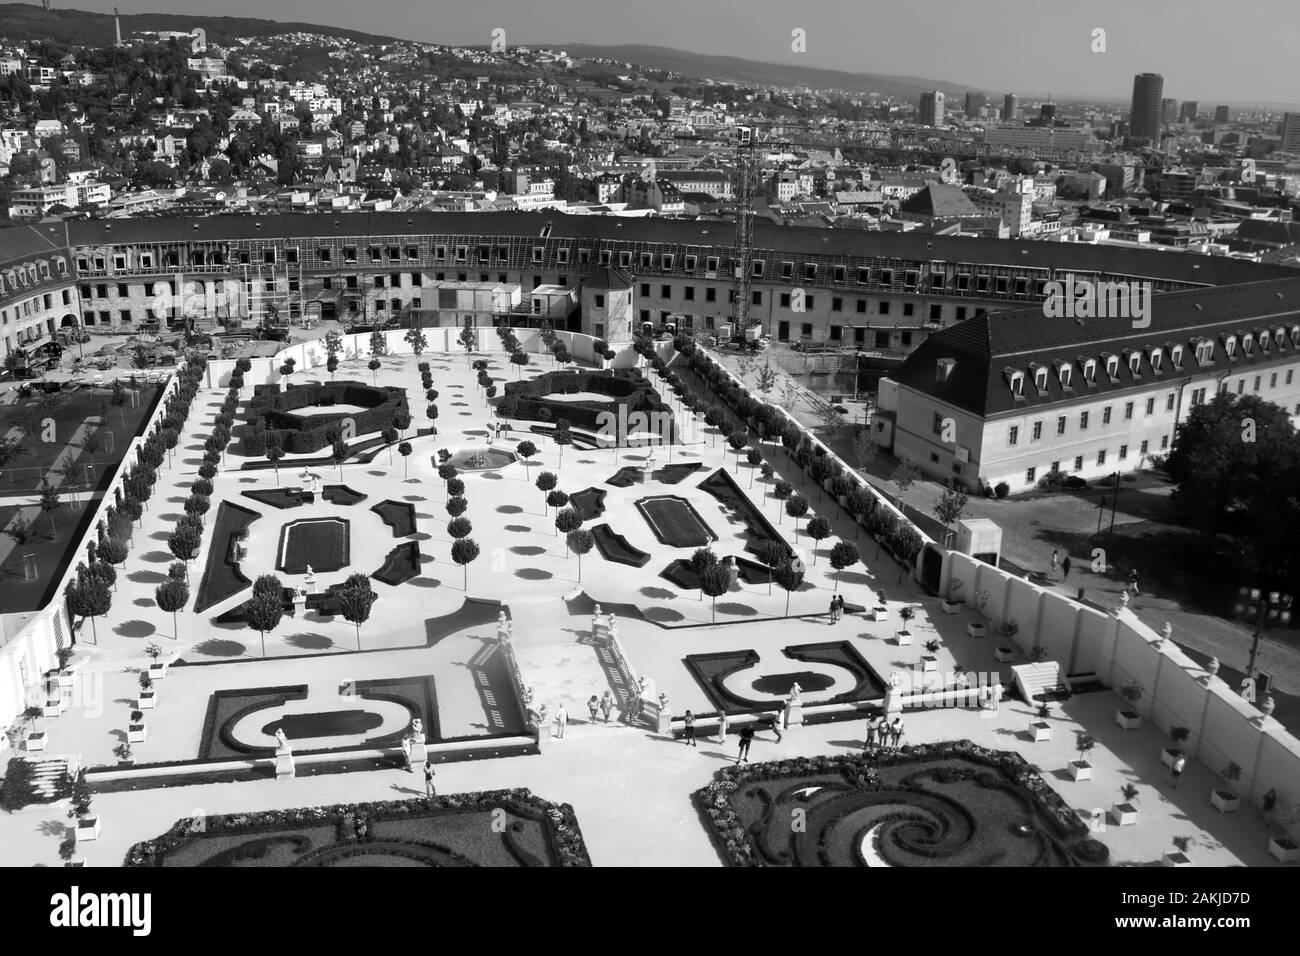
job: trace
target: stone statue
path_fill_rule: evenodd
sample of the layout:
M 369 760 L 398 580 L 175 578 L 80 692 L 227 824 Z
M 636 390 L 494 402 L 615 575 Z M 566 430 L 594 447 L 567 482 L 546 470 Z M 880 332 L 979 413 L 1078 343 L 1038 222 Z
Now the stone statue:
M 276 730 L 275 735 L 278 751 L 286 752 L 291 750 L 289 741 L 282 727 Z
M 1171 622 L 1165 622 L 1161 632 L 1161 637 L 1158 646 L 1164 642 L 1170 640 L 1172 636 L 1172 632 L 1173 628 Z
M 424 727 L 421 718 L 417 717 L 412 720 L 412 736 L 417 741 L 423 741 L 425 737 Z
M 1119 611 L 1120 610 L 1127 610 L 1129 605 L 1130 597 L 1130 592 L 1126 589 L 1121 592 Z
M 667 712 L 669 699 L 666 692 L 661 692 L 658 697 L 658 701 L 659 709 L 661 713 Z
M 788 696 L 788 702 L 794 704 L 800 702 L 800 695 L 802 688 L 796 680 L 793 684 Z
M 903 681 L 901 673 L 896 670 L 890 672 L 889 680 L 891 687 L 896 690 L 901 688 Z

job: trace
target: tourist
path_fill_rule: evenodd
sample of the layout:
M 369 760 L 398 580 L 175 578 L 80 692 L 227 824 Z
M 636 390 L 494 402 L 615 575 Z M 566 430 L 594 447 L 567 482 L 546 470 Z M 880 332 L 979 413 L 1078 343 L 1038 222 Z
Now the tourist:
M 1261 802 L 1261 807 L 1266 824 L 1271 823 L 1271 817 L 1277 801 L 1277 794 L 1275 789 L 1271 789 L 1263 795 Z
M 1130 570 L 1128 577 L 1128 586 L 1135 597 L 1141 594 L 1138 582 L 1138 572 L 1136 568 Z
M 837 622 L 837 613 L 838 607 L 836 597 L 834 596 L 830 599 L 829 608 L 829 613 L 830 623 L 833 624 Z
M 698 747 L 696 739 L 695 724 L 695 718 L 692 711 L 688 709 L 684 715 L 684 739 L 687 745 Z
M 1062 579 L 1063 583 L 1067 579 L 1071 569 L 1072 563 L 1070 556 L 1067 553 L 1062 562 Z
M 1059 568 L 1060 564 L 1059 551 L 1054 549 L 1052 552 L 1050 560 L 1051 570 L 1051 574 L 1055 575 Z
M 719 744 L 725 744 L 725 740 L 727 735 L 728 725 L 728 719 L 725 711 L 720 714 L 719 720 L 718 737 L 717 739 Z
M 877 735 L 881 749 L 890 745 L 890 729 L 887 717 L 882 714 L 877 724 Z
M 772 719 L 772 729 L 777 743 L 781 743 L 783 738 L 782 731 L 782 727 L 784 711 L 778 711 Z
M 901 722 L 901 718 L 896 717 L 889 728 L 892 739 L 892 745 L 896 750 L 900 745 L 901 739 L 903 735 L 903 726 Z
M 426 793 L 427 798 L 431 799 L 435 796 L 434 773 L 433 767 L 431 762 L 426 760 L 425 764 L 424 773 Z
M 1174 759 L 1171 769 L 1171 785 L 1172 789 L 1177 789 L 1179 777 L 1182 775 L 1186 765 L 1186 757 L 1180 752 Z
M 864 745 L 864 752 L 871 749 L 875 745 L 876 733 L 876 725 L 874 720 L 868 719 L 866 731 L 866 739 Z
M 600 706 L 603 713 L 604 722 L 608 723 L 610 718 L 610 714 L 613 708 L 613 700 L 610 692 L 606 690 L 603 695 L 600 702 Z
M 597 720 L 597 716 L 600 705 L 599 699 L 594 693 L 588 701 L 587 704 L 590 716 L 590 722 L 594 724 Z
M 412 738 L 409 736 L 402 738 L 401 747 L 403 755 L 404 767 L 408 772 L 414 772 L 412 761 Z
M 568 716 L 567 711 L 562 701 L 558 706 L 553 718 L 556 729 L 555 737 L 559 739 L 564 739 Z
M 739 747 L 736 765 L 743 761 L 749 763 L 748 756 L 751 744 L 754 738 L 754 731 L 752 725 L 746 725 L 739 733 Z

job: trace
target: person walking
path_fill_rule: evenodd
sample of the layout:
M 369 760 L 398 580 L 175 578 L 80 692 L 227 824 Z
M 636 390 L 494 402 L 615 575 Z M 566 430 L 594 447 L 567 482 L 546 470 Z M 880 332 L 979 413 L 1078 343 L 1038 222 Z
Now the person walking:
M 775 742 L 781 743 L 783 739 L 782 728 L 783 719 L 784 715 L 784 711 L 778 711 L 774 716 L 772 720 L 772 729 L 775 736 Z
M 611 693 L 606 689 L 600 701 L 600 707 L 603 713 L 605 723 L 609 723 L 610 714 L 613 708 L 613 702 Z
M 1072 563 L 1070 556 L 1067 553 L 1062 562 L 1062 581 L 1064 582 L 1068 577 L 1071 569 Z
M 697 747 L 695 724 L 695 718 L 692 711 L 688 709 L 684 715 L 684 739 L 687 745 Z
M 748 756 L 752 742 L 754 738 L 754 731 L 752 725 L 745 725 L 738 734 L 739 742 L 738 756 L 736 761 L 736 765 L 743 761 L 749 762 Z
M 718 733 L 718 744 L 725 744 L 728 728 L 728 718 L 726 712 L 724 711 L 720 713 Z
M 424 775 L 426 794 L 427 798 L 431 799 L 436 796 L 434 780 L 434 772 L 432 763 L 426 760 L 424 771 Z
M 1051 554 L 1050 562 L 1051 568 L 1051 574 L 1055 575 L 1058 571 L 1060 564 L 1059 551 L 1054 549 Z
M 587 705 L 590 716 L 590 722 L 594 724 L 597 720 L 597 717 L 600 706 L 599 698 L 594 694 L 588 700 Z
M 1186 757 L 1180 753 L 1173 762 L 1171 769 L 1171 785 L 1172 789 L 1177 789 L 1179 779 L 1184 771 L 1186 764 Z
M 830 599 L 829 606 L 829 619 L 831 624 L 836 623 L 837 604 L 834 596 Z
M 1136 596 L 1140 595 L 1139 580 L 1138 572 L 1136 568 L 1130 570 L 1128 577 L 1128 585 L 1135 597 Z
M 553 717 L 556 729 L 556 739 L 562 739 L 565 737 L 565 730 L 567 726 L 568 714 L 564 705 L 561 701 Z

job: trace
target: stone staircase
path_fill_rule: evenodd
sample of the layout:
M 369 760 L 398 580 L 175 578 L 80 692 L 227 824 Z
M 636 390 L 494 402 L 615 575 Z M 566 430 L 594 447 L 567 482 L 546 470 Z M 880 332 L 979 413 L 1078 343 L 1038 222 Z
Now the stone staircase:
M 74 757 L 54 755 L 50 756 L 14 758 L 27 764 L 31 771 L 29 782 L 29 791 L 21 800 L 21 804 L 53 802 L 63 796 L 61 792 L 79 768 L 79 761 Z
M 1015 681 L 1025 702 L 1064 700 L 1071 696 L 1072 692 L 1068 679 L 1058 663 L 1053 660 L 1014 666 L 1012 669 Z

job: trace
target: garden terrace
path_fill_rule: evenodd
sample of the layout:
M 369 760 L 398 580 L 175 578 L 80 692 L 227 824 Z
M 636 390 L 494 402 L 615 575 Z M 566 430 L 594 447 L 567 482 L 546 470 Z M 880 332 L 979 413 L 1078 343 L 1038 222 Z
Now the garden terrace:
M 597 433 L 609 420 L 602 415 L 613 414 L 619 431 L 618 440 L 624 441 L 628 417 L 637 412 L 649 414 L 659 412 L 671 417 L 671 411 L 648 380 L 637 370 L 599 370 L 579 369 L 575 371 L 558 371 L 543 373 L 525 381 L 506 382 L 499 410 L 512 419 L 530 421 L 551 422 L 564 418 L 575 428 Z M 585 393 L 594 397 L 581 401 L 564 400 Z M 620 407 L 626 408 L 625 414 L 620 416 Z
M 591 866 L 572 806 L 544 802 L 525 789 L 442 796 L 427 799 L 260 812 L 251 814 L 205 816 L 203 829 L 195 828 L 192 820 L 180 820 L 163 836 L 132 846 L 126 857 L 127 866 L 308 866 L 474 866 L 507 867 Z M 504 811 L 506 827 L 496 826 Z
M 736 714 L 780 708 L 788 691 L 774 692 L 766 688 L 789 677 L 786 683 L 793 684 L 796 674 L 815 672 L 824 680 L 824 687 L 815 688 L 803 683 L 805 703 L 862 703 L 883 700 L 886 685 L 873 668 L 851 644 L 841 641 L 783 647 L 780 656 L 762 657 L 751 648 L 687 655 L 684 664 L 717 710 Z M 806 666 L 801 669 L 787 662 L 796 661 Z
M 960 741 L 851 756 L 802 758 L 720 770 L 714 783 L 695 793 L 695 802 L 725 861 L 732 865 L 773 866 L 1089 866 L 1106 864 L 1108 848 L 1090 837 L 1086 826 L 1021 756 Z M 794 830 L 789 826 L 790 814 L 797 806 L 808 825 Z
M 621 468 L 605 482 L 615 487 L 625 488 L 637 483 L 644 483 L 645 479 L 644 469 L 636 466 L 626 466 Z
M 653 480 L 666 484 L 677 484 L 704 467 L 702 462 L 691 462 L 689 463 L 671 463 L 654 470 L 651 475 Z
M 212 537 L 203 574 L 195 601 L 194 612 L 200 613 L 251 586 L 251 581 L 242 573 L 236 551 L 241 534 L 254 521 L 261 517 L 261 513 L 224 501 L 219 506 L 212 527 Z
M 307 382 L 281 391 L 278 385 L 258 385 L 245 411 L 246 425 L 241 446 L 242 454 L 252 458 L 264 456 L 270 439 L 277 436 L 286 454 L 296 455 L 313 453 L 329 446 L 340 433 L 343 420 L 349 418 L 353 422 L 352 435 L 358 436 L 390 428 L 398 412 L 408 410 L 404 388 L 371 386 L 355 381 L 339 382 Z M 298 414 L 297 409 L 315 410 L 317 406 L 329 406 L 334 404 L 359 407 L 364 411 L 352 413 L 326 413 Z
M 701 587 L 698 573 L 692 568 L 689 559 L 679 558 L 670 563 L 660 575 L 683 590 L 697 590 Z M 738 570 L 738 579 L 749 585 L 766 585 L 769 580 L 770 570 L 763 565 L 740 556 L 732 556 L 731 560 Z

